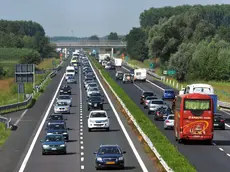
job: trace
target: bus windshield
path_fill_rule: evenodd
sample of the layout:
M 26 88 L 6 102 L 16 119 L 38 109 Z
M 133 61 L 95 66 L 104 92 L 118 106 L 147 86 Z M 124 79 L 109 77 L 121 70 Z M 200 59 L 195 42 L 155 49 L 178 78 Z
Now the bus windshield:
M 209 110 L 211 109 L 210 105 L 211 107 L 211 103 L 210 100 L 197 100 L 191 99 L 193 100 L 189 99 L 185 99 L 184 108 L 184 110 Z

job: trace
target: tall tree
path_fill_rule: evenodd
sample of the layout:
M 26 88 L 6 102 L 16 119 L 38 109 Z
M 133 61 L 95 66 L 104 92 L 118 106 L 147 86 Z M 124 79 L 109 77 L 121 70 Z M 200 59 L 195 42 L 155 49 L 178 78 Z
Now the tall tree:
M 97 35 L 93 35 L 88 39 L 93 40 L 99 41 L 99 37 Z
M 115 32 L 111 32 L 108 36 L 108 40 L 118 40 L 119 38 L 118 39 L 118 34 Z

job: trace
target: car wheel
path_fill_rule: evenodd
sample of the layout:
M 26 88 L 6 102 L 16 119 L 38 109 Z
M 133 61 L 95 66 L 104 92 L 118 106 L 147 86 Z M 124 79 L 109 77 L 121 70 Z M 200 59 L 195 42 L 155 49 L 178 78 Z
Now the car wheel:
M 88 132 L 91 132 L 91 128 L 88 128 Z
M 110 131 L 110 130 L 109 126 L 107 129 L 106 127 L 106 131 Z
M 121 166 L 120 169 L 123 170 L 126 168 L 123 166 Z
M 103 110 L 103 106 L 102 105 L 101 110 Z
M 90 110 L 89 106 L 88 108 L 88 112 Z
M 169 128 L 165 127 L 164 126 L 164 130 L 167 130 Z
M 65 155 L 68 153 L 65 151 L 62 153 Z
M 42 152 L 42 155 L 46 155 L 46 153 L 44 152 Z
M 100 170 L 97 166 L 96 169 L 96 170 Z
M 225 130 L 225 126 L 221 129 L 224 130 Z

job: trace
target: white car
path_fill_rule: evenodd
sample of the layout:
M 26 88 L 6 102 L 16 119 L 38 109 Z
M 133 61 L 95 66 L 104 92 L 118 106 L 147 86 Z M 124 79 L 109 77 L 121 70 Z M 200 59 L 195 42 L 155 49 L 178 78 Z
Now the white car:
M 106 66 L 107 62 L 106 61 L 102 61 L 102 66 Z
M 89 133 L 92 129 L 107 129 L 105 130 L 109 131 L 110 125 L 109 117 L 108 116 L 106 111 L 102 110 L 94 110 L 96 111 L 91 111 L 88 117 L 87 116 L 88 120 L 88 129 Z
M 148 104 L 148 109 L 149 107 L 148 112 L 148 114 L 150 114 L 155 111 L 159 108 L 161 107 L 166 108 L 167 108 L 167 106 L 165 102 L 161 99 L 154 99 L 156 100 L 151 100 Z
M 165 131 L 166 129 L 170 129 L 174 128 L 174 115 L 168 115 L 164 122 L 164 127 Z
M 90 94 L 98 94 L 96 93 L 100 94 L 100 91 L 98 87 L 91 87 L 87 89 L 87 96 L 89 97 Z
M 85 88 L 87 91 L 89 87 L 90 88 L 97 87 L 98 89 L 98 84 L 96 82 L 93 82 L 86 84 Z

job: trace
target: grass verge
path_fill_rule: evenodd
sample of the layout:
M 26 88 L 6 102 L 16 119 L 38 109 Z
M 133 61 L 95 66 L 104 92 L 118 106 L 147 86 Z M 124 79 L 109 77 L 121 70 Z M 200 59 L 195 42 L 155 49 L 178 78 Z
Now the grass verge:
M 5 124 L 4 123 L 0 123 L 0 146 L 2 146 L 5 142 L 10 134 L 10 130 L 9 129 L 5 129 Z
M 169 140 L 160 131 L 149 119 L 142 111 L 130 98 L 125 92 L 111 77 L 109 73 L 102 68 L 102 67 L 95 59 L 91 58 L 91 62 L 92 61 L 94 66 L 101 72 L 103 76 L 114 90 L 116 93 L 124 103 L 136 120 L 138 124 L 142 129 L 144 132 L 150 139 L 162 157 L 172 169 L 176 172 L 185 172 L 183 171 L 191 172 L 195 172 L 196 170 L 183 155 L 179 152 L 175 146 L 171 144 Z

